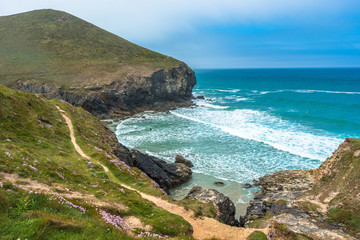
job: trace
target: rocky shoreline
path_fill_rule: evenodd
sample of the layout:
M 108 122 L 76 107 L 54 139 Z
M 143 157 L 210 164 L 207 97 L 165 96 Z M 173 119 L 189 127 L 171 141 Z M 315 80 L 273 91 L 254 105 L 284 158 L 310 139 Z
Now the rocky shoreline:
M 256 194 L 254 198 L 250 203 L 246 215 L 240 218 L 240 227 L 262 228 L 266 227 L 274 220 L 286 225 L 292 231 L 298 234 L 303 234 L 309 237 L 309 239 L 359 239 L 360 233 L 355 230 L 358 223 L 358 204 L 360 199 L 359 186 L 359 180 L 352 181 L 353 177 L 351 173 L 352 169 L 357 169 L 359 162 L 359 149 L 358 140 L 352 139 L 346 139 L 334 153 L 332 157 L 328 158 L 318 169 L 308 170 L 286 170 L 263 176 L 258 181 L 254 181 L 255 185 L 261 186 L 261 192 Z M 349 162 L 349 159 L 357 161 L 355 163 Z M 350 185 L 352 185 L 350 190 L 345 189 Z M 344 186 L 340 182 L 342 179 Z M 334 214 L 339 211 L 338 215 Z
M 101 119 L 110 118 L 120 118 L 126 116 L 130 116 L 146 110 L 163 111 L 178 107 L 187 107 L 191 105 L 192 93 L 192 89 L 196 83 L 195 72 L 184 63 L 180 63 L 178 66 L 168 69 L 161 69 L 153 72 L 128 74 L 126 77 L 119 76 L 117 80 L 107 83 L 92 84 L 91 86 L 71 87 L 68 89 L 58 85 L 48 83 L 42 84 L 32 81 L 18 81 L 12 88 L 22 91 L 31 93 L 40 94 L 48 98 L 58 98 L 66 101 L 75 106 L 80 106 L 92 114 Z

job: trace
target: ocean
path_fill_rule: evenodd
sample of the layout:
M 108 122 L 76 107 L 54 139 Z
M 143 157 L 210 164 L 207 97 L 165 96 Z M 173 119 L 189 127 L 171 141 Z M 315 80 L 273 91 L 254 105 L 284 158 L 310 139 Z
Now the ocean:
M 172 190 L 173 197 L 180 200 L 195 185 L 216 189 L 231 197 L 237 208 L 237 216 L 245 214 L 246 207 L 258 188 L 243 189 L 243 184 L 252 182 L 252 180 L 279 170 L 292 169 L 310 169 L 315 168 L 325 161 L 346 137 L 360 138 L 360 68 L 344 69 L 245 69 L 223 70 L 195 70 L 198 82 L 193 91 L 195 96 L 204 96 L 205 100 L 200 99 L 194 100 L 196 107 L 175 109 L 167 113 L 157 113 L 147 112 L 125 120 L 118 124 L 116 128 L 117 137 L 122 144 L 168 161 L 173 161 L 178 153 L 191 161 L 195 164 L 193 179 L 184 185 Z M 216 180 L 224 182 L 224 186 L 215 185 Z

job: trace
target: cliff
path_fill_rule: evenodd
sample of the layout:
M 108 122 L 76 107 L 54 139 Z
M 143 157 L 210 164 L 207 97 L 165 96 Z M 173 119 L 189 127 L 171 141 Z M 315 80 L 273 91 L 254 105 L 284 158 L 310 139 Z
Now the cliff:
M 38 10 L 9 16 L 0 17 L 0 66 L 2 70 L 0 74 L 0 84 L 23 91 L 41 94 L 46 97 L 63 99 L 76 106 L 80 106 L 100 118 L 114 117 L 131 114 L 144 110 L 166 110 L 173 107 L 189 105 L 192 94 L 192 89 L 196 83 L 195 74 L 186 64 L 170 57 L 152 51 L 132 43 L 67 13 L 53 10 Z
M 263 227 L 268 224 L 270 219 L 275 219 L 286 225 L 296 233 L 305 234 L 314 239 L 352 239 L 360 237 L 360 180 L 359 176 L 360 168 L 360 139 L 346 139 L 333 154 L 319 168 L 306 171 L 301 170 L 295 171 L 281 171 L 260 178 L 256 184 L 261 186 L 261 193 L 256 194 L 247 210 L 246 216 L 240 219 L 241 225 L 249 227 Z

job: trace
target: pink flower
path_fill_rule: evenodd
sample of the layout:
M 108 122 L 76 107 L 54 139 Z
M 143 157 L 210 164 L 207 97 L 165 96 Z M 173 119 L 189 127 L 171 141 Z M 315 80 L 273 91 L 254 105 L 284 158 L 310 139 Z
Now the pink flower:
M 101 214 L 103 219 L 108 223 L 112 225 L 116 228 L 120 230 L 128 230 L 129 228 L 128 224 L 119 216 L 113 215 L 103 210 L 100 210 L 100 214 Z

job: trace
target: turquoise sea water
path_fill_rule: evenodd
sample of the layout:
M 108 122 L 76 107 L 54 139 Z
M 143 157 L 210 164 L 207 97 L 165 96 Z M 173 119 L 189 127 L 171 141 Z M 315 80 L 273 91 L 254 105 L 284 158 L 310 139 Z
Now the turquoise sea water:
M 247 203 L 251 199 L 254 188 L 246 190 L 242 188 L 242 184 L 276 171 L 286 169 L 308 169 L 318 167 L 337 147 L 347 137 L 360 137 L 360 69 L 243 69 L 239 70 L 195 70 L 198 82 L 194 90 L 194 96 L 204 95 L 207 100 L 194 100 L 197 107 L 177 109 L 167 113 L 145 113 L 138 117 L 125 120 L 118 125 L 116 131 L 119 141 L 125 145 L 172 162 L 176 154 L 180 154 L 194 162 L 194 179 L 186 185 L 174 190 L 173 194 L 179 198 L 195 184 L 218 189 L 231 197 L 238 207 L 238 215 L 243 213 Z M 225 181 L 225 186 L 221 187 L 213 185 L 213 181 Z

